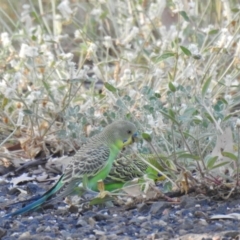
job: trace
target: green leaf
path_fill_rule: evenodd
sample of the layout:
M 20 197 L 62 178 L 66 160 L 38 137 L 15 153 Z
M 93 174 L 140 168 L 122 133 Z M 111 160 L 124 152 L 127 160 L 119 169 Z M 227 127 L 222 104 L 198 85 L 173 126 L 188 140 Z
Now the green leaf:
M 46 81 L 44 80 L 42 81 L 43 85 L 48 93 L 48 97 L 49 95 L 54 104 L 58 105 L 59 103 L 55 101 L 55 99 L 51 91 L 51 87 L 50 84 Z
M 195 116 L 193 117 L 193 121 L 195 124 L 199 124 L 203 122 L 203 119 L 199 116 Z
M 89 202 L 89 205 L 101 205 L 109 201 L 113 201 L 114 199 L 114 198 L 110 196 L 106 196 L 103 198 L 97 197 L 93 199 Z
M 226 105 L 228 105 L 228 101 L 224 98 L 221 98 L 221 101 Z
M 238 158 L 235 154 L 228 152 L 221 152 L 221 154 L 225 157 L 229 158 L 235 161 L 239 160 L 238 159 Z
M 102 20 L 106 19 L 107 15 L 108 17 L 109 12 L 107 11 L 103 11 L 100 16 L 101 21 Z
M 184 112 L 183 115 L 190 118 L 191 117 L 198 114 L 198 110 L 194 107 L 187 107 Z
M 185 21 L 190 22 L 190 20 L 186 12 L 184 11 L 180 11 L 179 14 L 183 17 Z
M 162 61 L 171 57 L 174 57 L 176 54 L 172 52 L 165 52 L 167 53 L 163 53 L 161 56 L 157 57 L 155 62 L 157 63 Z
M 34 113 L 29 109 L 24 109 L 23 112 L 25 115 L 32 115 Z
M 80 107 L 81 106 L 77 105 L 76 106 L 75 105 L 73 109 L 74 113 L 78 113 L 80 111 Z
M 179 124 L 176 119 L 167 113 L 161 110 L 159 110 L 164 116 L 171 120 L 178 125 Z
M 207 163 L 207 167 L 208 169 L 212 169 L 215 163 L 218 158 L 218 156 L 214 156 L 216 157 L 210 157 L 212 158 L 208 159 Z
M 147 133 L 142 133 L 142 137 L 145 141 L 149 142 L 153 141 L 152 140 L 151 136 Z
M 84 189 L 88 189 L 88 179 L 87 174 L 84 174 L 82 180 L 82 184 Z
M 223 120 L 224 121 L 226 121 L 230 119 L 231 117 L 232 119 L 232 114 L 228 114 L 230 115 L 225 116 Z
M 227 164 L 229 164 L 229 161 L 225 161 L 227 162 L 222 162 L 218 164 L 213 166 L 211 169 L 211 170 L 217 168 L 218 168 Z
M 8 103 L 9 101 L 9 99 L 4 97 L 2 101 L 2 108 L 3 110 Z
M 202 90 L 202 98 L 204 98 L 208 89 L 211 82 L 211 77 L 209 77 L 205 82 L 203 85 Z
M 172 82 L 169 82 L 168 87 L 169 85 L 169 89 L 173 92 L 176 92 L 177 89 L 176 88 Z
M 182 158 L 189 158 L 195 160 L 200 160 L 200 157 L 196 155 L 193 155 L 189 153 L 184 153 L 182 154 L 181 154 L 177 157 Z
M 167 160 L 162 158 L 161 157 L 161 156 L 158 157 L 157 155 L 153 155 L 149 154 L 150 155 L 143 156 L 146 161 L 148 162 L 156 168 L 162 172 L 164 171 L 164 169 L 162 165 L 160 164 L 159 157 L 161 161 L 163 160 L 166 164 L 167 165 L 169 166 L 169 164 Z M 146 171 L 146 173 L 147 173 L 149 177 L 150 175 L 154 177 L 154 178 L 151 179 L 155 179 L 158 174 L 158 172 L 154 169 L 153 169 L 149 166 Z
M 36 41 L 37 39 L 38 38 L 34 35 L 31 36 L 33 37 L 31 37 L 33 41 Z
M 193 54 L 192 56 L 195 60 L 199 60 L 203 57 L 199 54 Z
M 208 34 L 211 35 L 217 34 L 219 31 L 219 29 L 214 29 L 210 31 L 209 30 Z
M 172 109 L 168 109 L 170 110 L 168 111 L 170 116 L 175 119 L 175 113 Z
M 145 105 L 142 107 L 151 113 L 153 113 L 154 109 L 151 105 Z
M 132 113 L 128 113 L 124 116 L 129 120 L 130 119 L 132 115 L 130 114 Z
M 39 24 L 41 21 L 38 14 L 36 13 L 38 12 L 32 11 L 31 10 L 30 15 L 31 17 L 38 21 Z
M 181 46 L 180 47 L 181 49 L 185 55 L 190 56 L 192 55 L 191 51 L 186 48 L 187 47 Z
M 105 88 L 109 90 L 111 92 L 115 93 L 117 90 L 115 87 L 107 82 L 104 83 Z
M 163 188 L 164 188 L 164 192 L 171 192 L 173 188 L 172 183 L 170 181 L 166 181 L 168 182 L 165 182 Z
M 187 132 L 183 131 L 183 133 L 185 137 L 189 137 L 196 141 L 196 138 L 192 135 Z
M 169 71 L 168 74 L 168 79 L 171 81 L 173 81 L 173 77 L 171 73 Z
M 212 117 L 211 118 L 211 114 L 210 116 L 206 111 L 204 114 L 208 120 L 212 123 L 214 123 L 214 121 Z

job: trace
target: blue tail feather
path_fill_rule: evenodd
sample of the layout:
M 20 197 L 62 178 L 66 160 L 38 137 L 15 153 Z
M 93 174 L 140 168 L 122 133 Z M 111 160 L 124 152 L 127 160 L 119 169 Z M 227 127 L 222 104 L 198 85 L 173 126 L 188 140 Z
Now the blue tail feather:
M 18 215 L 25 213 L 38 208 L 42 205 L 47 201 L 51 199 L 52 196 L 62 188 L 63 184 L 62 185 L 61 180 L 63 176 L 63 174 L 61 177 L 55 185 L 45 193 L 37 200 L 32 203 L 31 203 L 24 207 L 12 213 L 10 213 L 2 217 L 7 218 Z

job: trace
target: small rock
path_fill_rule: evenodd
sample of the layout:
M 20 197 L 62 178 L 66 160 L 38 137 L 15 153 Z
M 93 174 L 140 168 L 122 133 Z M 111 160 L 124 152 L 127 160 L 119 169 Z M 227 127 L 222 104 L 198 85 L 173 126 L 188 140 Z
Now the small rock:
M 183 208 L 187 209 L 189 208 L 196 207 L 194 206 L 198 203 L 197 202 L 196 198 L 192 197 L 190 197 L 187 195 L 186 195 L 182 197 L 180 205 L 182 209 Z
M 22 233 L 19 237 L 18 240 L 28 240 L 29 239 L 30 240 L 31 239 L 31 235 L 30 232 L 26 232 Z
M 105 232 L 104 231 L 96 230 L 96 229 L 92 231 L 97 235 L 103 235 L 101 236 L 105 235 Z
M 100 237 L 99 240 L 107 240 L 107 237 L 104 235 Z
M 45 227 L 43 226 L 41 226 L 36 229 L 36 233 L 39 233 L 44 231 L 45 229 Z
M 107 238 L 107 240 L 117 240 L 118 238 L 119 237 L 115 234 L 110 234 L 106 236 Z
M 14 187 L 12 188 L 8 191 L 9 196 L 10 195 L 16 195 L 16 196 L 20 194 L 21 194 L 21 192 L 18 188 Z M 27 192 L 25 191 L 24 195 L 26 196 Z M 23 189 L 22 191 L 24 192 Z
M 150 211 L 151 214 L 155 214 L 157 215 L 162 213 L 165 208 L 169 207 L 169 204 L 165 202 L 156 202 L 152 204 Z
M 97 215 L 93 216 L 93 219 L 97 220 L 95 221 L 100 221 L 109 219 L 110 217 L 110 216 L 102 214 L 95 214 Z
M 149 226 L 151 229 L 151 222 L 150 224 L 147 220 L 146 222 L 144 222 L 139 226 L 142 228 L 149 229 Z
M 224 237 L 234 239 L 240 239 L 238 237 L 240 236 L 240 232 L 238 231 L 229 231 L 225 233 L 224 236 Z
M 57 206 L 52 203 L 50 203 L 45 205 L 42 207 L 44 210 L 51 209 L 53 209 Z
M 168 233 L 164 231 L 162 232 L 162 231 L 154 234 L 154 236 L 155 238 L 153 239 L 157 239 L 166 240 L 172 239 L 173 236 L 172 236 Z
M 0 229 L 0 239 L 4 236 L 5 236 L 7 231 L 5 229 L 1 228 Z
M 218 230 L 216 231 L 221 231 L 224 227 L 224 225 L 222 223 L 218 222 L 215 224 L 215 231 Z
M 184 229 L 180 229 L 179 232 L 179 234 L 180 236 L 185 235 L 189 232 Z
M 141 221 L 141 220 L 136 218 L 132 218 L 129 222 L 129 224 L 136 224 L 136 225 L 140 223 Z
M 66 240 L 75 240 L 71 237 L 67 237 Z
M 172 227 L 168 226 L 166 227 L 166 231 L 168 234 L 175 235 L 175 233 Z
M 186 220 L 180 225 L 180 229 L 182 229 L 189 230 L 194 228 L 193 223 L 191 220 L 184 219 Z
M 92 227 L 94 227 L 96 223 L 96 222 L 91 216 L 88 220 L 88 224 Z
M 58 238 L 53 238 L 49 236 L 43 236 L 35 234 L 36 235 L 32 235 L 31 238 L 31 240 L 33 239 L 42 240 L 58 240 Z
M 117 230 L 114 232 L 118 235 L 123 234 L 125 231 L 125 229 L 121 228 L 122 227 L 118 225 Z
M 199 219 L 198 224 L 204 226 L 208 226 L 208 224 L 206 220 L 204 219 Z
M 145 204 L 146 203 L 142 203 L 138 205 L 138 211 L 143 214 L 145 214 L 149 212 L 151 208 L 151 205 Z
M 80 217 L 77 222 L 76 227 L 87 227 L 88 225 L 88 223 Z
M 141 237 L 145 237 L 147 233 L 147 230 L 142 228 L 142 230 L 141 228 L 139 232 Z
M 69 208 L 69 212 L 72 213 L 78 213 L 79 208 L 75 205 L 71 205 Z
M 39 194 L 41 192 L 43 192 L 43 189 L 38 186 L 38 184 L 33 184 L 35 183 L 28 182 L 26 188 L 27 192 L 32 195 Z M 39 196 L 41 196 L 40 194 Z
M 51 231 L 51 227 L 49 226 L 48 225 L 45 229 L 45 232 L 50 232 Z
M 163 221 L 164 220 L 159 220 L 158 223 L 159 226 L 164 227 L 168 225 L 167 222 Z
M 194 216 L 198 218 L 202 218 L 207 219 L 208 218 L 207 214 L 201 211 L 195 211 L 193 214 Z

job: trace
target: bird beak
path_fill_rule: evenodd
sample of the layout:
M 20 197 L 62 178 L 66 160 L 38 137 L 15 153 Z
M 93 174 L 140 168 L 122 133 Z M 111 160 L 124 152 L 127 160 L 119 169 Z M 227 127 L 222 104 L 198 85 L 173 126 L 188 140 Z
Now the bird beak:
M 136 142 L 137 137 L 137 133 L 135 133 L 130 137 L 129 138 L 129 139 L 124 141 L 123 143 L 123 147 L 124 147 L 133 143 Z
M 138 134 L 139 133 L 134 133 L 132 136 L 132 142 L 138 142 L 139 139 Z

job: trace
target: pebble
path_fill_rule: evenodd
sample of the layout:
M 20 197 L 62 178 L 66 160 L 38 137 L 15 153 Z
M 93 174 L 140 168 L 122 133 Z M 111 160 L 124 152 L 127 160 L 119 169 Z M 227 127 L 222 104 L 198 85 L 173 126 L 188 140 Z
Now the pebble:
M 111 208 L 94 206 L 83 211 L 78 210 L 82 208 L 75 207 L 70 212 L 67 206 L 60 202 L 51 209 L 43 209 L 10 219 L 1 219 L 0 224 L 0 238 L 3 240 L 10 240 L 14 239 L 25 240 L 30 239 L 47 240 L 59 240 L 63 239 L 70 240 L 82 239 L 91 240 L 140 240 L 144 239 L 148 240 L 159 239 L 163 240 L 172 239 L 179 239 L 179 237 L 191 233 L 197 234 L 226 231 L 227 230 L 231 232 L 234 237 L 239 232 L 240 226 L 240 221 L 228 219 L 220 219 L 208 221 L 209 216 L 217 214 L 239 213 L 239 203 L 234 199 L 231 205 L 231 198 L 228 201 L 216 202 L 208 200 L 197 200 L 194 197 L 184 196 L 181 204 L 177 205 L 162 201 L 142 203 L 128 210 L 124 210 L 124 206 L 109 207 Z M 8 195 L 3 196 L 0 191 L 0 197 L 6 197 L 12 200 L 16 196 Z M 8 211 L 19 208 L 17 206 L 11 206 Z M 226 235 L 224 239 L 230 239 L 230 235 Z
M 5 235 L 7 231 L 4 229 L 0 227 L 0 239 Z
M 143 203 L 140 204 L 136 207 L 138 207 L 138 211 L 143 214 L 145 214 L 149 212 L 151 208 L 151 205 Z
M 28 240 L 29 239 L 30 240 L 31 236 L 30 232 L 26 232 L 22 233 L 19 237 L 18 240 Z
M 89 226 L 94 227 L 96 223 L 95 219 L 91 217 L 88 219 L 88 222 Z
M 80 217 L 77 222 L 76 227 L 87 227 L 88 225 L 88 223 Z
M 105 232 L 103 231 L 97 230 L 93 230 L 93 232 L 97 235 L 105 235 Z
M 152 204 L 150 211 L 151 214 L 155 214 L 157 215 L 162 214 L 163 210 L 169 206 L 169 204 L 165 202 L 156 202 Z
M 158 223 L 158 225 L 164 227 L 168 225 L 167 222 L 163 221 L 164 220 L 159 220 Z

